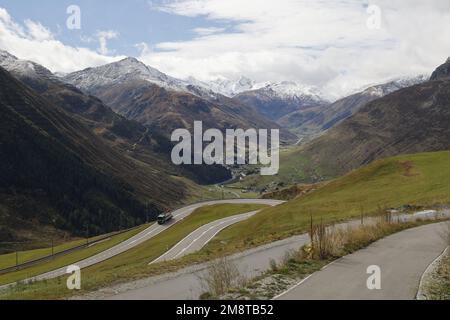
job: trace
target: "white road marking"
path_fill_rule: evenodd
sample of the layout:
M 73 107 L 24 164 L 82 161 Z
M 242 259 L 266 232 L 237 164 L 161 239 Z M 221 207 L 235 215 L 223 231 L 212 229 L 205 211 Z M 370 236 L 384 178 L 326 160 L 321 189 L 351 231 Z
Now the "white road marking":
M 289 288 L 289 289 L 278 295 L 273 298 L 272 299 L 272 300 L 276 300 L 280 298 L 290 292 L 304 283 L 310 278 L 314 275 L 312 274 L 305 278 L 297 284 L 296 285 Z
M 198 241 L 202 238 L 209 232 L 214 229 L 219 228 L 211 237 L 206 240 L 202 247 L 209 243 L 215 236 L 227 227 L 233 224 L 232 222 L 237 220 L 241 221 L 245 220 L 249 218 L 257 213 L 258 211 L 252 212 L 226 218 L 212 223 L 212 225 L 207 230 L 202 232 L 201 235 L 189 242 L 190 243 L 173 257 L 168 260 L 175 260 L 182 255 L 194 245 Z M 165 261 L 166 257 L 171 255 L 175 250 L 177 248 L 188 240 L 195 234 L 203 229 L 209 225 L 205 225 L 192 232 L 187 236 L 176 244 L 173 248 L 168 251 L 161 256 L 148 264 L 153 264 L 161 261 Z
M 264 204 L 274 206 L 284 203 L 285 201 L 257 199 L 229 199 L 231 200 L 212 201 L 204 202 L 197 204 L 190 205 L 186 207 L 173 211 L 174 218 L 181 217 L 169 226 L 163 228 L 151 226 L 133 237 L 111 248 L 80 261 L 75 264 L 83 268 L 91 266 L 104 261 L 129 250 L 140 244 L 139 241 L 146 241 L 152 238 L 151 234 L 158 231 L 162 232 L 167 230 L 190 215 L 192 212 L 198 208 L 211 205 L 222 204 Z M 37 280 L 46 280 L 65 275 L 67 266 L 51 271 L 23 280 L 20 282 L 28 283 Z M 18 283 L 12 283 L 0 286 L 0 290 L 12 287 Z M 178 215 L 174 213 L 179 212 Z

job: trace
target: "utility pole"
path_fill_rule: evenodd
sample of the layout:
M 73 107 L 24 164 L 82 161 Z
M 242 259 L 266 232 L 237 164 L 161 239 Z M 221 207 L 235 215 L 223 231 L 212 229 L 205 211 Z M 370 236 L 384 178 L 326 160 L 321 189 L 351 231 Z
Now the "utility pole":
M 51 246 L 52 250 L 51 248 L 52 256 L 53 258 L 54 254 L 54 241 L 52 237 L 51 244 Z

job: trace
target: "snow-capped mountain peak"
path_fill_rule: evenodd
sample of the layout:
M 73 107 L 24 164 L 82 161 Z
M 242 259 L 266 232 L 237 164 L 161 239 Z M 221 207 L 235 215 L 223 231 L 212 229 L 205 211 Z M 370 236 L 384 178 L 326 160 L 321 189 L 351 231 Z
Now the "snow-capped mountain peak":
M 404 88 L 409 87 L 425 82 L 429 80 L 429 75 L 417 75 L 419 76 L 398 78 L 383 84 L 377 85 L 372 86 L 364 90 L 363 92 L 370 95 L 378 97 L 383 97 L 389 94 Z
M 6 64 L 8 62 L 14 62 L 18 60 L 18 58 L 6 51 L 2 50 L 0 50 L 0 61 L 5 63 Z
M 164 88 L 177 91 L 188 91 L 186 83 L 180 80 L 170 77 L 156 69 L 146 65 L 135 58 L 129 57 L 116 62 L 114 62 L 109 64 L 72 73 L 63 78 L 70 83 L 74 84 L 82 90 L 88 90 L 91 88 L 117 84 L 129 81 L 137 80 L 146 81 Z
M 240 94 L 248 92 L 257 91 L 262 94 L 268 95 L 284 99 L 291 99 L 308 97 L 315 100 L 323 100 L 322 94 L 318 88 L 301 84 L 293 81 L 271 82 L 262 82 L 258 83 L 242 75 L 237 81 L 222 78 L 214 80 L 210 82 L 202 82 L 190 77 L 187 81 L 198 86 L 229 97 L 234 97 Z
M 232 89 L 236 92 L 241 92 L 249 90 L 252 90 L 255 86 L 256 85 L 254 81 L 244 76 L 241 76 L 237 82 L 233 84 Z
M 34 78 L 35 77 L 42 77 L 53 78 L 54 76 L 51 71 L 40 65 L 31 61 L 23 60 L 19 59 L 15 56 L 4 50 L 0 50 L 0 66 L 12 73 L 17 75 L 30 77 Z
M 242 77 L 236 81 L 228 80 L 230 79 L 221 78 L 208 82 L 202 82 L 194 81 L 199 85 L 206 89 L 223 95 L 228 97 L 232 97 L 242 92 L 247 91 L 252 89 L 254 85 L 253 81 L 245 77 Z
M 281 99 L 308 99 L 318 101 L 324 101 L 323 95 L 320 90 L 316 87 L 302 84 L 292 81 L 282 81 L 284 82 L 269 83 L 257 90 L 266 92 L 265 93 Z

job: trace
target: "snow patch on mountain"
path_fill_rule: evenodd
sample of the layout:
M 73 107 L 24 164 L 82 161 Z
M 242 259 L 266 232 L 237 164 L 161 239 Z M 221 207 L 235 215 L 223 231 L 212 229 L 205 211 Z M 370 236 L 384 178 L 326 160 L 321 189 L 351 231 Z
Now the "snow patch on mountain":
M 65 80 L 75 85 L 82 90 L 88 90 L 94 87 L 99 87 L 113 85 L 134 80 L 143 80 L 161 87 L 178 91 L 187 91 L 186 85 L 183 81 L 170 77 L 156 69 L 146 65 L 134 58 L 127 58 L 120 61 L 101 66 L 100 67 L 90 68 L 69 74 L 64 77 Z
M 273 83 L 267 84 L 259 89 L 255 89 L 260 93 L 263 93 L 270 97 L 282 99 L 287 100 L 308 100 L 317 102 L 324 101 L 323 95 L 319 89 L 315 87 L 311 86 L 304 85 L 296 82 L 288 81 Z
M 69 74 L 63 77 L 64 81 L 76 86 L 80 89 L 88 92 L 92 88 L 108 86 L 138 80 L 154 84 L 167 90 L 188 93 L 205 99 L 212 100 L 217 99 L 217 93 L 211 90 L 203 83 L 192 78 L 188 81 L 182 80 L 169 76 L 158 70 L 145 64 L 134 58 L 129 57 L 120 61 L 94 68 L 90 68 Z
M 404 88 L 410 87 L 419 84 L 423 83 L 429 80 L 430 76 L 428 75 L 418 75 L 418 76 L 398 78 L 383 84 L 371 86 L 363 90 L 361 92 L 370 95 L 381 98 L 389 94 Z
M 9 72 L 15 75 L 19 76 L 23 76 L 33 78 L 42 77 L 51 78 L 55 78 L 51 71 L 40 65 L 31 61 L 22 60 L 4 50 L 0 50 L 0 66 L 7 70 Z
M 209 82 L 202 82 L 190 77 L 187 81 L 200 87 L 226 96 L 231 98 L 243 93 L 248 93 L 252 92 L 256 94 L 260 94 L 269 97 L 283 99 L 291 99 L 304 100 L 305 98 L 317 101 L 323 101 L 323 95 L 317 87 L 309 86 L 294 81 L 272 82 L 264 82 L 258 83 L 246 77 L 242 77 L 235 81 L 222 78 Z

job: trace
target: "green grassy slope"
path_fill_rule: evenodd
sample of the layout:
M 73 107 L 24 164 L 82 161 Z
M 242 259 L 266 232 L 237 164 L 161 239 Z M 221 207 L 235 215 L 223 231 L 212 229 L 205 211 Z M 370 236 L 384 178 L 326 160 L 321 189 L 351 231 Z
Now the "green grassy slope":
M 226 207 L 229 209 L 213 207 L 202 208 L 185 220 L 159 236 L 128 252 L 107 261 L 84 270 L 83 288 L 88 291 L 119 281 L 131 280 L 179 268 L 183 264 L 207 260 L 220 254 L 230 253 L 308 231 L 311 214 L 316 221 L 322 220 L 327 223 L 336 222 L 359 217 L 362 211 L 367 215 L 376 214 L 388 208 L 397 208 L 405 205 L 426 206 L 450 203 L 450 151 L 402 156 L 380 160 L 328 183 L 313 192 L 282 205 L 264 209 L 257 215 L 245 221 L 225 229 L 200 252 L 177 261 L 150 266 L 146 265 L 197 227 L 211 221 L 225 216 L 254 210 L 254 208 Z M 71 295 L 64 287 L 64 281 L 53 280 L 28 287 L 3 297 L 49 298 Z
M 273 191 L 280 188 L 297 184 L 315 182 L 324 180 L 333 176 L 332 171 L 326 170 L 318 166 L 314 166 L 308 157 L 302 154 L 299 147 L 289 147 L 291 148 L 282 149 L 280 153 L 280 168 L 279 173 L 275 176 L 262 176 L 258 174 L 249 175 L 243 180 L 232 185 L 241 188 L 248 188 L 260 192 Z
M 18 254 L 18 260 L 19 264 L 50 256 L 52 254 L 51 241 L 50 239 L 43 248 L 29 250 L 19 251 Z M 53 253 L 55 254 L 81 246 L 85 245 L 88 241 L 85 239 L 75 239 L 70 241 L 59 243 L 54 243 Z M 0 255 L 0 269 L 3 269 L 15 266 L 16 264 L 16 252 L 5 254 Z M 93 243 L 102 239 L 111 238 L 115 236 L 115 233 L 105 235 L 101 235 L 89 238 L 89 243 Z M 135 230 L 131 230 L 130 235 L 137 231 Z M 140 226 L 137 230 L 142 230 Z
M 160 273 L 167 269 L 171 263 L 165 263 L 149 266 L 148 263 L 157 258 L 193 231 L 201 226 L 213 221 L 238 214 L 254 211 L 266 207 L 263 205 L 241 204 L 226 204 L 222 205 L 207 206 L 200 208 L 195 211 L 188 217 L 168 230 L 135 248 L 113 258 L 83 270 L 83 290 L 93 290 L 105 285 L 120 281 L 124 281 L 144 277 L 152 273 Z M 0 300 L 6 298 L 32 299 L 37 298 L 41 299 L 61 297 L 77 293 L 68 291 L 65 285 L 65 281 L 54 279 L 19 288 L 18 292 L 14 292 L 4 295 L 0 295 Z M 9 283 L 12 279 L 17 280 L 26 278 L 31 273 L 24 274 L 20 272 L 16 272 L 4 276 L 0 276 L 0 284 Z
M 95 245 L 79 250 L 73 252 L 63 256 L 57 257 L 55 259 L 18 271 L 0 275 L 0 285 L 8 284 L 14 282 L 22 280 L 60 268 L 66 266 L 70 265 L 104 251 L 128 239 L 142 231 L 150 225 L 144 225 L 140 227 L 129 231 L 125 233 L 113 236 L 107 241 L 101 242 Z M 36 251 L 32 251 L 27 254 L 28 255 L 36 254 Z
M 450 202 L 450 151 L 403 156 L 377 161 L 370 165 L 352 172 L 344 177 L 334 180 L 312 193 L 280 206 L 266 209 L 253 218 L 231 227 L 224 231 L 208 245 L 208 250 L 224 249 L 229 251 L 275 240 L 306 231 L 310 222 L 310 214 L 317 220 L 322 219 L 326 222 L 337 221 L 360 216 L 362 210 L 367 214 L 375 214 L 383 209 L 408 205 L 425 206 Z

